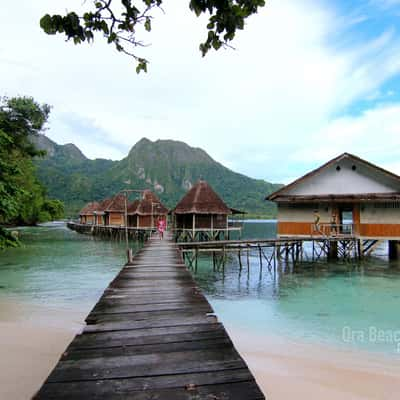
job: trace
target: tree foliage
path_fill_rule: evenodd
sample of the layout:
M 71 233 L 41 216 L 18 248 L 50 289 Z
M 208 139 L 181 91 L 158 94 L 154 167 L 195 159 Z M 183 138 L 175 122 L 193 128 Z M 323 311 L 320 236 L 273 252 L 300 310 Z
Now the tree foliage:
M 88 3 L 88 10 L 81 15 L 73 11 L 62 15 L 51 15 L 47 14 L 41 18 L 40 25 L 47 34 L 65 34 L 67 40 L 72 40 L 76 44 L 93 41 L 96 33 L 102 34 L 108 43 L 114 45 L 117 51 L 130 55 L 137 61 L 136 72 L 147 71 L 148 60 L 136 54 L 136 47 L 144 45 L 137 33 L 142 26 L 147 32 L 151 30 L 155 9 L 161 9 L 163 5 L 163 0 L 95 0 Z M 259 7 L 265 6 L 265 0 L 189 0 L 189 8 L 198 16 L 208 13 L 207 35 L 206 40 L 198 46 L 204 57 L 211 48 L 217 50 L 221 47 L 226 46 L 234 39 L 237 30 L 243 30 L 246 18 L 258 12 Z
M 33 157 L 45 155 L 43 151 L 37 150 L 30 140 L 32 136 L 42 132 L 51 108 L 47 104 L 40 105 L 29 97 L 17 97 L 15 98 L 1 98 L 0 103 L 0 224 L 32 224 L 63 215 L 60 211 L 62 204 L 46 199 L 46 191 L 36 177 L 36 170 L 33 163 Z M 17 238 L 0 226 L 0 248 L 18 244 Z

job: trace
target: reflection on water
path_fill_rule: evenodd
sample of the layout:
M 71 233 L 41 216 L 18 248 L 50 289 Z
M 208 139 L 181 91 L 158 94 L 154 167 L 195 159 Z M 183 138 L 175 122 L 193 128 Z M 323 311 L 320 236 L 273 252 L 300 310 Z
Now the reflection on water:
M 398 355 L 397 351 L 400 346 L 400 267 L 399 262 L 389 262 L 386 257 L 387 251 L 383 246 L 377 251 L 378 256 L 372 257 L 364 261 L 330 262 L 304 262 L 296 266 L 293 272 L 289 265 L 279 264 L 275 273 L 264 265 L 260 268 L 259 256 L 256 252 L 250 255 L 250 268 L 248 274 L 246 261 L 242 261 L 243 267 L 241 271 L 237 255 L 230 255 L 224 269 L 214 271 L 211 257 L 204 255 L 199 259 L 196 280 L 206 293 L 221 320 L 230 324 L 249 329 L 260 334 L 265 333 L 281 335 L 297 340 L 307 340 L 337 344 Z M 249 233 L 247 237 L 255 238 L 274 236 L 276 224 L 248 223 L 246 228 Z M 374 330 L 378 330 L 387 336 L 382 340 L 375 340 Z M 348 330 L 355 333 L 351 341 L 348 340 Z M 388 336 L 393 333 L 397 335 L 397 341 Z M 355 335 L 363 331 L 363 337 Z
M 384 255 L 387 249 L 381 248 L 377 256 L 362 262 L 305 262 L 297 266 L 293 272 L 282 263 L 275 274 L 266 267 L 260 268 L 258 254 L 250 254 L 249 274 L 245 260 L 241 272 L 237 255 L 230 255 L 224 269 L 214 270 L 211 257 L 204 255 L 199 258 L 196 280 L 212 304 L 222 322 L 246 328 L 258 333 L 274 334 L 300 340 L 306 340 L 355 346 L 388 354 L 396 354 L 397 345 L 387 337 L 382 341 L 375 341 L 367 335 L 372 327 L 387 333 L 400 331 L 400 267 L 398 262 L 389 262 Z M 24 246 L 18 249 L 11 249 L 0 253 L 0 295 L 60 307 L 91 307 L 125 261 L 124 243 L 97 240 L 91 237 L 70 231 L 63 226 L 49 226 L 21 229 Z M 249 238 L 270 238 L 276 235 L 276 224 L 265 220 L 245 223 L 243 236 Z M 343 328 L 365 332 L 365 340 L 354 340 L 348 344 L 343 341 Z

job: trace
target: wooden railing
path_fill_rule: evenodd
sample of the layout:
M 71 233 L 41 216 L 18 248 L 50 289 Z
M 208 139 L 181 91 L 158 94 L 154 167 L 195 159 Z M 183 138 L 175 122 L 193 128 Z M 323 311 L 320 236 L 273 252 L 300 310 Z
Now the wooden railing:
M 335 237 L 336 236 L 354 236 L 354 224 L 351 223 L 341 224 L 321 223 L 319 224 L 311 224 L 311 235 L 314 236 Z

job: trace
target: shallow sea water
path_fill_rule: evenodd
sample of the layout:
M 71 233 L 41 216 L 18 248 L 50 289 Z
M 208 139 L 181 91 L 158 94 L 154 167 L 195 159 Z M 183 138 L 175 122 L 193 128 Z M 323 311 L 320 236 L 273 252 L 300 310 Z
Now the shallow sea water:
M 293 269 L 284 265 L 275 273 L 264 265 L 261 271 L 258 254 L 251 254 L 249 273 L 243 256 L 243 268 L 240 272 L 237 255 L 230 255 L 224 269 L 214 270 L 211 257 L 205 255 L 200 258 L 195 278 L 208 298 L 222 322 L 262 335 L 278 335 L 289 339 L 329 344 L 381 353 L 400 357 L 400 263 L 387 261 L 385 246 L 378 250 L 376 256 L 361 262 L 314 263 L 307 261 Z M 40 227 L 19 229 L 24 247 L 0 252 L 0 298 L 68 309 L 90 309 L 125 262 L 125 242 L 104 241 L 70 231 L 62 224 L 50 224 Z M 247 221 L 244 226 L 243 237 L 250 238 L 274 237 L 277 224 L 273 221 Z

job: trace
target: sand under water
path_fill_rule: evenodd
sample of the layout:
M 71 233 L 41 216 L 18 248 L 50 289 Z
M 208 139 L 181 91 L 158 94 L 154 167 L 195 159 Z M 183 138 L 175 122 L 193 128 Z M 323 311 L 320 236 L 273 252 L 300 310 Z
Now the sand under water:
M 18 303 L 2 297 L 0 301 L 0 399 L 15 400 L 22 400 L 29 399 L 34 395 L 53 368 L 64 350 L 76 334 L 82 329 L 84 316 L 81 312 L 73 310 L 62 310 L 24 303 Z
M 397 400 L 400 387 L 400 364 L 396 359 L 360 351 L 346 351 L 340 348 L 311 344 L 266 334 L 258 336 L 237 326 L 226 327 L 238 350 L 246 361 L 267 398 L 274 400 L 298 399 L 353 400 Z M 40 387 L 75 334 L 82 329 L 87 311 L 63 310 L 26 303 L 19 303 L 2 297 L 0 311 L 0 399 L 21 400 L 30 399 Z

